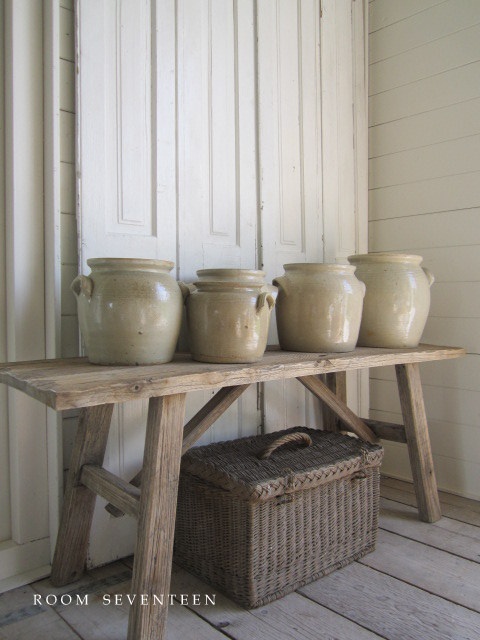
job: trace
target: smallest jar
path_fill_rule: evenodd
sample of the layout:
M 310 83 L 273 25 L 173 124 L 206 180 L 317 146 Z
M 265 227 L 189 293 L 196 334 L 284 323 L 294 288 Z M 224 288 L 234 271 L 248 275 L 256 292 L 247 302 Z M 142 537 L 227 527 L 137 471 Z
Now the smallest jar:
M 204 269 L 197 271 L 198 280 L 191 287 L 181 283 L 186 305 L 188 337 L 191 354 L 194 360 L 212 363 L 248 363 L 257 361 L 262 358 L 266 347 L 271 310 L 276 302 L 266 282 L 264 271 L 237 269 Z

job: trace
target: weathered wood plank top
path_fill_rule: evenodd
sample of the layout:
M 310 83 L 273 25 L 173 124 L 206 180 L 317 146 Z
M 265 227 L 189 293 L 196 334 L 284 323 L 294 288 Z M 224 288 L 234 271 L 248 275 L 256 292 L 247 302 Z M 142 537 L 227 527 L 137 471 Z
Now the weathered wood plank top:
M 456 358 L 466 354 L 463 348 L 421 345 L 417 348 L 391 349 L 360 347 L 348 353 L 302 353 L 288 352 L 273 348 L 267 351 L 261 361 L 251 364 L 209 364 L 192 361 L 190 354 L 177 354 L 172 362 L 160 365 L 148 365 L 135 367 L 123 366 L 102 366 L 90 364 L 86 358 L 24 362 L 0 364 L 0 382 L 20 390 L 37 399 L 56 410 L 63 410 L 187 392 L 333 372 L 400 364 Z

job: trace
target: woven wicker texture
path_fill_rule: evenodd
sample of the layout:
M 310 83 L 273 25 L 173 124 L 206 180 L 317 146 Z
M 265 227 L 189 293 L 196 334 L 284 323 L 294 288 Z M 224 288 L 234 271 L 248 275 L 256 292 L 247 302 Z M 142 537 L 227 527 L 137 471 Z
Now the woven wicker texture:
M 327 482 L 347 476 L 366 467 L 380 464 L 384 452 L 380 445 L 371 445 L 355 438 L 303 427 L 295 427 L 284 431 L 234 440 L 192 449 L 182 457 L 182 471 L 196 476 L 215 486 L 232 491 L 239 497 L 251 500 L 266 500 L 278 495 L 318 486 Z M 308 435 L 312 442 L 310 446 L 295 441 L 277 448 L 267 459 L 260 459 L 261 454 L 280 438 L 300 433 Z
M 180 479 L 174 557 L 177 562 L 247 608 L 261 606 L 361 557 L 374 549 L 378 524 L 379 498 L 379 467 L 384 453 L 379 445 L 368 445 L 354 438 L 300 427 L 282 432 L 211 445 L 191 450 L 184 457 Z M 310 447 L 298 442 L 280 446 L 265 461 L 257 458 L 276 438 L 299 431 L 308 434 L 312 440 Z

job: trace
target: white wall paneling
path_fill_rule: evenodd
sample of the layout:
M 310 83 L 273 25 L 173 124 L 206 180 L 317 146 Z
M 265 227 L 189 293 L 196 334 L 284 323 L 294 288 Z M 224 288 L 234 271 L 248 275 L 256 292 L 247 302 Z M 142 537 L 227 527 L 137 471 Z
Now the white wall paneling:
M 367 61 L 368 3 L 364 2 L 322 2 L 321 39 L 322 81 L 321 87 L 322 105 L 322 150 L 324 160 L 322 164 L 324 261 L 329 262 L 345 262 L 349 254 L 367 252 L 368 222 L 368 180 L 366 159 L 368 155 L 367 128 Z M 347 375 L 348 402 L 352 409 L 363 415 L 368 415 L 368 374 L 364 372 L 352 372 Z
M 369 98 L 370 107 L 369 112 L 370 125 L 378 124 L 417 114 L 442 108 L 460 102 L 480 96 L 480 88 L 477 81 L 480 66 L 480 62 L 473 62 L 464 66 L 457 67 L 439 74 L 417 80 L 377 94 L 372 94 Z M 455 92 L 451 91 L 451 86 L 455 86 Z
M 4 74 L 5 70 L 4 47 L 4 6 L 3 2 L 0 6 L 0 135 L 0 360 L 3 362 L 7 360 L 7 320 L 6 297 L 6 221 L 5 198 L 5 120 L 4 97 Z M 0 543 L 11 538 L 10 487 L 10 473 L 9 456 L 7 390 L 3 384 L 0 390 L 0 513 L 4 515 L 0 519 Z
M 6 127 L 6 235 L 8 239 L 6 252 L 7 272 L 7 359 L 12 360 L 45 357 L 44 290 L 44 269 L 38 267 L 44 263 L 43 231 L 43 141 L 42 35 L 34 26 L 35 22 L 42 22 L 41 2 L 36 2 L 34 11 L 29 3 L 17 2 L 5 5 L 6 67 L 5 113 Z M 9 411 L 12 491 L 17 495 L 12 513 L 12 526 L 14 538 L 21 543 L 38 536 L 39 522 L 44 535 L 48 535 L 48 524 L 45 518 L 48 496 L 42 493 L 46 471 L 45 438 L 45 408 L 15 391 L 9 391 Z M 32 492 L 38 487 L 39 494 L 32 502 Z M 31 446 L 31 459 L 27 459 L 26 451 Z
M 73 3 L 61 2 L 58 10 L 57 41 L 58 55 L 53 57 L 59 60 L 58 78 L 59 84 L 58 92 L 60 156 L 60 170 L 56 180 L 59 182 L 60 200 L 61 295 L 61 318 L 59 354 L 63 357 L 71 357 L 79 354 L 79 335 L 76 302 L 69 286 L 78 271 L 77 232 L 76 223 L 75 131 L 75 75 L 74 18 Z M 55 0 L 50 1 L 56 6 Z
M 174 3 L 162 2 L 157 3 L 146 0 L 139 2 L 109 0 L 101 3 L 85 0 L 78 4 L 78 24 L 77 47 L 79 51 L 77 157 L 79 172 L 77 195 L 79 202 L 80 265 L 83 272 L 88 273 L 86 262 L 89 257 L 108 256 L 133 256 L 176 260 L 176 206 L 159 209 L 159 202 L 167 186 L 158 181 L 157 166 L 166 169 L 159 161 L 160 141 L 164 136 L 168 143 L 172 130 L 156 117 L 175 103 L 175 96 L 168 93 L 157 105 L 157 97 L 161 90 L 154 53 L 158 54 L 157 42 L 169 56 L 168 45 L 174 42 L 171 38 L 163 42 L 156 35 L 164 17 L 171 29 Z M 105 461 L 105 467 L 128 479 L 141 467 L 145 417 L 145 403 L 137 402 L 116 406 Z M 98 564 L 131 553 L 136 524 L 129 519 L 115 520 L 103 511 L 104 502 L 99 499 L 94 520 L 89 563 Z M 166 65 L 172 61 L 172 56 L 166 58 Z
M 45 355 L 49 358 L 59 357 L 61 353 L 61 314 L 62 256 L 60 176 L 60 109 L 61 105 L 60 92 L 60 7 L 57 0 L 44 0 L 43 5 L 43 61 L 45 70 L 43 78 L 44 134 L 44 167 L 43 171 L 44 193 L 44 235 L 45 257 Z M 57 412 L 47 409 L 47 447 L 49 502 L 49 527 L 52 558 L 56 539 L 63 489 L 62 436 L 62 418 Z
M 79 83 L 79 94 L 82 110 L 79 116 L 78 151 L 81 176 L 79 183 L 80 208 L 90 214 L 80 217 L 82 243 L 81 256 L 83 269 L 87 257 L 100 255 L 121 256 L 128 250 L 131 255 L 160 256 L 166 239 L 168 211 L 164 217 L 161 230 L 158 234 L 156 177 L 153 173 L 152 160 L 155 156 L 155 141 L 152 137 L 152 117 L 151 64 L 151 7 L 149 1 L 133 2 L 126 0 L 97 3 L 87 0 L 78 4 L 79 49 L 82 53 Z
M 370 212 L 370 220 L 412 216 L 419 214 L 468 209 L 475 207 L 480 199 L 480 170 L 466 173 L 442 176 L 409 183 L 376 188 L 369 192 Z M 460 266 L 465 261 L 459 261 L 455 266 Z
M 270 279 L 283 273 L 283 264 L 293 262 L 321 262 L 323 257 L 322 222 L 322 197 L 320 27 L 319 3 L 283 0 L 279 1 L 269 0 L 258 4 L 258 76 L 260 189 L 262 241 L 262 267 Z M 307 419 L 317 403 L 306 402 L 306 390 L 294 380 L 265 385 L 265 429 L 271 430 L 314 421 L 316 416 Z M 274 316 L 272 315 L 272 342 L 276 342 Z
M 371 251 L 392 250 L 419 253 L 436 276 L 429 319 L 423 337 L 425 342 L 463 345 L 470 355 L 457 362 L 423 366 L 422 373 L 437 479 L 440 488 L 479 499 L 480 467 L 472 452 L 477 451 L 479 442 L 478 419 L 480 366 L 479 315 L 476 292 L 479 286 L 480 250 L 479 220 L 480 202 L 480 132 L 478 115 L 480 92 L 480 4 L 471 0 L 420 3 L 390 3 L 377 0 L 371 4 L 370 65 L 370 214 L 369 233 Z M 372 371 L 371 390 L 372 417 L 395 421 L 398 417 L 398 405 L 391 370 Z M 410 478 L 410 469 L 406 455 L 396 443 L 387 443 L 384 471 L 401 478 Z
M 62 228 L 62 211 L 68 211 L 72 221 L 75 211 L 73 114 L 73 77 L 74 53 L 73 8 L 54 0 L 12 2 L 1 3 L 1 88 L 0 104 L 2 129 L 0 156 L 1 226 L 0 271 L 0 358 L 4 361 L 60 356 L 64 342 L 62 308 L 63 263 L 76 258 L 64 256 L 72 249 L 76 252 L 75 242 L 65 241 L 66 236 L 75 238 L 75 228 Z M 56 536 L 62 491 L 62 441 L 61 416 L 20 394 L 2 389 L 0 416 L 1 461 L 0 504 L 0 590 L 5 590 L 48 574 L 50 559 Z
M 77 112 L 78 213 L 81 269 L 85 271 L 87 258 L 99 255 L 153 257 L 174 260 L 178 279 L 193 281 L 197 270 L 206 267 L 264 268 L 269 280 L 282 273 L 285 262 L 334 260 L 363 248 L 363 228 L 355 217 L 366 214 L 366 170 L 362 155 L 362 131 L 365 127 L 365 2 L 323 2 L 323 18 L 318 0 L 104 0 L 83 0 L 78 3 L 78 57 Z M 200 441 L 207 442 L 300 423 L 318 424 L 318 407 L 295 382 L 249 389 Z M 116 410 L 106 460 L 107 467 L 127 478 L 140 467 L 145 407 L 140 403 L 122 405 Z M 114 521 L 104 513 L 99 500 L 89 561 L 93 565 L 130 553 L 135 528 L 126 518 Z M 208 399 L 210 394 L 190 394 L 186 412 L 188 418 Z M 357 405 L 359 397 L 356 380 L 352 395 Z M 68 238 L 63 239 L 67 255 L 72 254 Z M 324 212 L 335 219 L 326 224 Z M 334 184 L 326 196 L 325 183 Z M 277 342 L 273 326 L 270 339 Z
M 256 188 L 256 148 L 254 34 L 254 1 L 222 0 L 178 0 L 176 5 L 177 115 L 177 213 L 178 235 L 177 258 L 179 277 L 186 281 L 195 281 L 197 269 L 208 267 L 256 268 L 256 229 L 257 211 Z M 256 433 L 258 423 L 256 390 L 255 386 L 246 392 L 203 437 L 201 443 Z M 187 401 L 187 419 L 209 399 L 208 393 L 191 394 Z
M 400 217 L 374 221 L 370 225 L 370 234 L 372 241 L 382 245 L 385 250 L 400 250 L 406 247 L 417 250 L 425 248 L 445 248 L 445 241 L 448 237 L 448 246 L 452 248 L 457 246 L 474 245 L 480 245 L 480 228 L 477 223 L 480 215 L 480 207 L 466 209 L 424 214 L 419 216 Z
M 468 28 L 452 33 L 448 36 L 429 42 L 400 54 L 385 58 L 371 65 L 371 72 L 370 91 L 372 95 L 398 87 L 419 80 L 472 63 L 478 62 L 478 44 L 480 33 L 480 24 L 476 23 Z M 456 0 L 449 0 L 452 5 L 456 6 Z M 462 8 L 467 3 L 462 0 Z
M 353 136 L 355 211 L 352 223 L 355 227 L 355 253 L 367 253 L 368 247 L 368 131 L 368 1 L 359 2 L 354 1 L 352 5 L 353 81 Z M 359 416 L 368 416 L 369 410 L 369 373 L 368 370 L 356 373 L 351 372 L 347 377 L 348 400 L 350 407 L 356 411 Z
M 404 0 L 400 3 L 393 3 L 389 0 L 375 0 L 374 11 L 370 12 L 371 33 L 407 18 L 418 13 L 422 13 L 426 9 L 441 4 L 445 0 Z
M 176 2 L 145 2 L 138 13 L 135 4 L 127 1 L 106 3 L 82 2 L 79 8 L 79 43 L 80 57 L 78 146 L 81 177 L 79 183 L 82 269 L 88 257 L 102 255 L 154 257 L 175 260 L 179 277 L 193 281 L 196 270 L 205 266 L 255 267 L 256 218 L 253 2 Z M 116 409 L 105 465 L 124 477 L 132 477 L 141 465 L 145 404 L 127 403 Z M 130 553 L 135 524 L 107 517 L 99 504 L 94 523 L 94 541 L 89 555 L 92 564 Z M 219 420 L 206 439 L 246 435 L 257 430 L 257 399 L 254 387 Z M 208 399 L 205 394 L 191 395 L 187 410 L 188 418 Z M 114 549 L 111 544 L 113 530 L 119 543 Z M 140 40 L 143 47 L 132 46 Z
M 5 57 L 3 61 L 5 146 L 2 161 L 5 210 L 3 218 L 5 245 L 1 263 L 2 301 L 2 347 L 4 359 L 13 360 L 44 358 L 48 341 L 52 340 L 45 308 L 46 289 L 44 263 L 44 187 L 43 32 L 43 2 L 11 1 L 3 3 L 2 29 Z M 24 581 L 47 573 L 50 560 L 49 531 L 50 526 L 47 451 L 47 413 L 45 407 L 17 392 L 10 390 L 2 396 L 1 436 L 9 451 L 9 481 L 1 486 L 2 502 L 6 509 L 2 514 L 2 542 L 0 548 L 0 589 L 9 588 Z M 10 492 L 9 501 L 4 492 Z
M 405 14 L 404 18 L 392 23 L 389 29 L 380 28 L 371 33 L 369 44 L 370 56 L 370 62 L 374 63 L 390 57 L 396 56 L 461 31 L 478 22 L 478 5 L 477 0 L 461 0 L 461 11 L 458 1 L 448 1 L 438 3 L 427 10 L 412 14 L 411 12 Z M 386 23 L 380 26 L 387 27 Z

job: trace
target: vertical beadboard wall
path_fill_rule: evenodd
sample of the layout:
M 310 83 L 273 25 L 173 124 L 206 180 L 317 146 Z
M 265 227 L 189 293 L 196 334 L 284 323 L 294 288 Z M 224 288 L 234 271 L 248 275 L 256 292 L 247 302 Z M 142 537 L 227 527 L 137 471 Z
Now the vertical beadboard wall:
M 422 365 L 422 376 L 436 471 L 440 488 L 476 499 L 480 498 L 480 307 L 480 5 L 479 0 L 421 0 L 411 1 L 374 0 L 370 3 L 369 172 L 369 251 L 406 251 L 424 255 L 424 264 L 435 273 L 436 281 L 432 288 L 431 312 L 423 338 L 424 342 L 464 346 L 469 354 L 465 359 Z M 371 416 L 378 419 L 400 421 L 400 411 L 393 370 L 371 370 Z M 392 476 L 410 479 L 410 469 L 405 446 L 386 442 L 386 456 L 383 471 Z
M 76 301 L 70 289 L 70 284 L 78 273 L 78 267 L 75 180 L 75 61 L 74 11 L 73 0 L 59 0 L 60 6 L 60 123 L 60 140 L 61 244 L 61 357 L 70 357 L 79 355 L 79 334 L 77 316 Z M 63 456 L 64 466 L 68 466 L 69 459 L 77 424 L 77 412 L 64 412 L 63 425 Z

